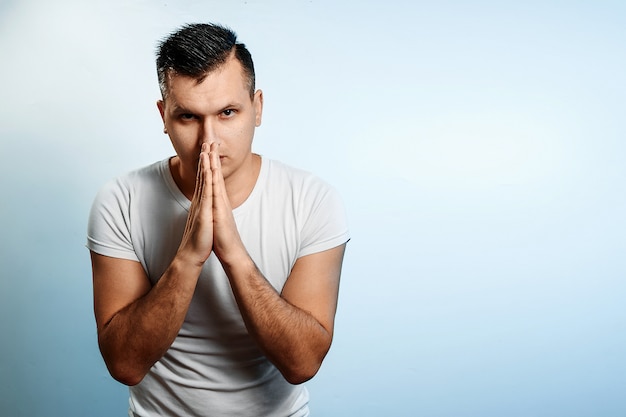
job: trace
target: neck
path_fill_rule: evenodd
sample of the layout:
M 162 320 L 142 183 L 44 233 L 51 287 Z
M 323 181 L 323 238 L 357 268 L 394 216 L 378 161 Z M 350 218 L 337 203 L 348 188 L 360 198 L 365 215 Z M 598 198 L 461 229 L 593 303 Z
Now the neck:
M 233 209 L 241 205 L 247 199 L 255 185 L 260 171 L 261 163 L 261 157 L 256 154 L 250 154 L 250 158 L 235 172 L 231 173 L 224 180 L 226 191 L 230 204 Z M 187 199 L 192 200 L 195 189 L 196 175 L 197 168 L 193 170 L 187 169 L 181 162 L 179 158 L 176 156 L 169 160 L 170 171 L 177 186 Z
M 224 179 L 226 191 L 232 208 L 234 209 L 244 203 L 252 191 L 257 181 L 261 165 L 261 158 L 259 155 L 251 153 L 248 159 L 241 167 Z
M 181 163 L 179 156 L 173 156 L 169 161 L 169 168 L 174 181 L 180 190 L 185 196 L 187 199 L 191 200 L 193 196 L 195 188 L 195 173 L 185 169 L 185 168 Z

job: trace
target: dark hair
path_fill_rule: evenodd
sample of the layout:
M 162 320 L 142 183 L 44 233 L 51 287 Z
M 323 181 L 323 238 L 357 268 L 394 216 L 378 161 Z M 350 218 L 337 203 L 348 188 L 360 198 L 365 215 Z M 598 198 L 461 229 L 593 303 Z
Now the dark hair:
M 214 24 L 190 24 L 182 27 L 167 37 L 159 44 L 156 61 L 159 86 L 164 100 L 167 94 L 167 79 L 170 72 L 195 78 L 201 83 L 208 74 L 225 63 L 232 53 L 241 64 L 247 81 L 251 98 L 254 94 L 255 88 L 255 76 L 254 67 L 251 55 L 243 43 L 237 43 L 237 37 L 234 31 L 222 26 Z

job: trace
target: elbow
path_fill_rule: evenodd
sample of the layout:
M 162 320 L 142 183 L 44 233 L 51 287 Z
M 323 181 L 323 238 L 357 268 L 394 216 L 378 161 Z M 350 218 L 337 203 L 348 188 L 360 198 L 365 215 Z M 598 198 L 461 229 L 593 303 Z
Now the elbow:
M 117 366 L 107 363 L 107 367 L 111 376 L 117 381 L 125 385 L 129 386 L 133 386 L 138 384 L 144 379 L 145 373 L 140 372 L 136 370 L 127 368 L 128 367 Z
M 298 385 L 308 381 L 314 377 L 318 372 L 330 348 L 332 337 L 314 347 L 300 351 L 298 355 L 292 356 L 292 360 L 287 365 L 279 368 L 283 376 L 291 385 Z
M 143 376 L 127 375 L 113 375 L 112 373 L 113 378 L 117 380 L 119 382 L 125 385 L 130 386 L 134 386 L 138 384 L 143 380 Z
M 139 384 L 147 374 L 148 370 L 139 366 L 139 361 L 130 357 L 129 352 L 116 349 L 114 345 L 107 343 L 105 338 L 99 334 L 98 341 L 100 352 L 111 377 L 122 384 L 129 386 L 133 386 Z
M 130 387 L 130 386 L 134 386 L 138 384 L 142 381 L 143 378 L 134 379 L 130 378 L 122 378 L 118 379 L 116 378 L 117 381 L 121 383 Z
M 319 368 L 315 369 L 309 370 L 292 370 L 283 372 L 283 376 L 290 384 L 294 385 L 298 385 L 308 381 L 313 378 L 316 374 Z
M 309 360 L 310 361 L 301 361 L 281 370 L 283 376 L 291 385 L 298 385 L 308 381 L 316 375 L 322 364 L 323 357 Z
M 110 375 L 117 381 L 128 386 L 133 386 L 139 384 L 146 375 L 147 371 L 139 368 L 134 361 L 124 360 L 109 353 L 108 355 L 101 345 L 101 353 Z

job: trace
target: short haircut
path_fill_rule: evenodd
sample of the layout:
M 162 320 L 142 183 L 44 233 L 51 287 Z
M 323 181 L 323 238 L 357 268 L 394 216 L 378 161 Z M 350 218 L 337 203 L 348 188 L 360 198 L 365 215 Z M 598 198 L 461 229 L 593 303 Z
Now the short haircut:
M 163 99 L 167 97 L 168 85 L 168 77 L 171 73 L 192 77 L 199 83 L 203 81 L 207 75 L 225 63 L 233 53 L 242 66 L 251 98 L 255 91 L 255 75 L 253 61 L 250 53 L 243 43 L 238 43 L 236 33 L 227 27 L 214 24 L 188 24 L 178 29 L 162 41 L 158 46 L 156 64 L 159 85 Z

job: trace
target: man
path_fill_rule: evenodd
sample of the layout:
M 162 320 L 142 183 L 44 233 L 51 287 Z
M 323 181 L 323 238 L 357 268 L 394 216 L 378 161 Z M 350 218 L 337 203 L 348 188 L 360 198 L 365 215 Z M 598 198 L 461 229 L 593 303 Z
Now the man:
M 302 383 L 315 375 L 331 345 L 342 261 L 348 234 L 342 203 L 334 190 L 316 177 L 251 152 L 254 129 L 261 124 L 263 93 L 255 88 L 254 68 L 250 54 L 232 31 L 216 25 L 200 24 L 184 26 L 161 43 L 156 61 L 162 98 L 156 105 L 177 155 L 121 177 L 101 189 L 90 212 L 88 239 L 93 268 L 94 306 L 100 350 L 112 377 L 130 386 L 129 416 L 308 416 L 308 394 Z

